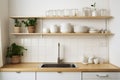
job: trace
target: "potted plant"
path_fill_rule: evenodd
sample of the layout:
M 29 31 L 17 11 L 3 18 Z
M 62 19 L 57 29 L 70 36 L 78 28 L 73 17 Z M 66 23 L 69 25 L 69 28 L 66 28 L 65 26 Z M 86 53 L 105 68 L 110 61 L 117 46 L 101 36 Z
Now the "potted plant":
M 24 23 L 27 28 L 28 26 L 28 32 L 31 33 L 35 33 L 36 26 L 37 22 L 37 18 L 29 18 L 26 20 L 21 21 Z
M 17 43 L 12 43 L 7 49 L 7 53 L 6 57 L 9 58 L 11 58 L 11 63 L 20 63 L 21 61 L 21 55 L 22 57 L 25 50 L 28 50 L 26 49 L 22 46 L 15 44 Z
M 21 31 L 21 23 L 18 19 L 14 19 L 14 24 L 15 22 L 14 27 L 14 32 L 16 33 L 20 33 Z

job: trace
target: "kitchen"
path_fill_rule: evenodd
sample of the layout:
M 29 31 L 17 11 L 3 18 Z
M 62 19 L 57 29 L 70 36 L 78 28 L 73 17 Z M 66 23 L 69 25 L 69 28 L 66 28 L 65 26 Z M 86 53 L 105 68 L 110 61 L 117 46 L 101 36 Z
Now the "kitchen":
M 119 10 L 116 10 L 118 6 L 119 1 L 117 0 L 116 1 L 110 0 L 70 0 L 72 1 L 66 0 L 59 0 L 61 1 L 54 0 L 50 1 L 44 0 L 18 0 L 20 1 L 15 0 L 11 0 L 7 2 L 7 0 L 3 0 L 3 3 L 0 4 L 3 4 L 4 2 L 3 8 L 5 8 L 3 11 L 0 11 L 1 12 L 3 12 L 0 16 L 2 19 L 3 15 L 2 17 L 3 14 L 7 16 L 8 18 L 9 19 L 5 19 L 9 22 L 9 24 L 7 27 L 1 27 L 6 29 L 4 29 L 1 30 L 7 30 L 8 27 L 9 26 L 9 33 L 6 33 L 7 31 L 0 32 L 5 34 L 2 34 L 2 37 L 5 35 L 5 38 L 0 38 L 3 39 L 0 41 L 7 41 L 2 44 L 3 53 L 5 53 L 4 47 L 5 48 L 6 46 L 7 49 L 8 44 L 11 43 L 15 42 L 22 45 L 26 48 L 28 49 L 22 58 L 22 62 L 29 62 L 27 63 L 34 62 L 57 62 L 57 55 L 58 51 L 57 50 L 58 46 L 57 46 L 59 41 L 60 42 L 61 48 L 60 47 L 61 58 L 65 59 L 64 60 L 64 62 L 76 62 L 76 63 L 81 61 L 81 57 L 85 55 L 85 56 L 89 57 L 92 56 L 99 57 L 104 59 L 104 63 L 110 63 L 114 65 L 119 67 L 120 66 L 119 59 L 119 48 L 116 48 L 116 46 L 119 47 L 119 31 L 118 33 L 119 27 L 118 28 L 119 22 L 118 18 L 119 20 L 118 13 L 119 15 Z M 103 36 L 57 36 L 44 36 L 38 35 L 32 36 L 26 35 L 28 36 L 19 36 L 11 35 L 12 32 L 13 34 L 13 28 L 10 26 L 14 26 L 13 23 L 13 19 L 10 18 L 8 17 L 14 16 L 45 16 L 45 12 L 50 9 L 54 10 L 61 9 L 81 9 L 81 11 L 83 7 L 89 6 L 89 8 L 92 3 L 96 2 L 96 7 L 99 9 L 104 8 L 110 10 L 110 16 L 113 16 L 113 18 L 107 20 L 107 27 L 109 27 L 111 32 L 115 34 L 109 37 L 110 38 Z M 87 19 L 62 19 L 52 20 L 54 19 L 43 19 L 43 21 L 39 19 L 38 20 L 38 27 L 51 25 L 65 23 L 70 23 L 80 25 L 91 26 L 89 27 L 94 26 L 97 28 L 102 28 L 106 27 L 106 24 L 105 19 L 101 20 Z M 1 59 L 0 62 L 1 60 L 4 64 L 5 54 L 1 55 L 4 57 L 3 62 Z M 42 30 L 37 28 L 38 32 Z M 4 26 L 6 26 L 6 24 L 1 24 Z M 7 11 L 5 12 L 4 10 L 8 10 L 8 12 Z M 8 6 L 10 8 L 7 8 L 7 4 Z M 9 13 L 7 14 L 9 15 L 5 14 L 4 13 Z M 9 37 L 6 36 L 10 35 L 9 36 Z M 10 39 L 9 40 L 9 41 L 6 40 Z

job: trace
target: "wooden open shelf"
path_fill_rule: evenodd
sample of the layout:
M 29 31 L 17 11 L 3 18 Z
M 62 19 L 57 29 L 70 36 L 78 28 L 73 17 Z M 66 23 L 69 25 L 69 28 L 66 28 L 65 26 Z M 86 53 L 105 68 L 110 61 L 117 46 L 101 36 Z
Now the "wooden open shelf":
M 109 36 L 114 34 L 110 33 L 10 33 L 13 35 L 20 36 L 24 36 L 24 35 L 28 36 L 32 36 L 37 35 L 35 36 L 39 35 L 42 36 L 40 35 L 45 36 Z M 114 17 L 110 16 L 72 16 L 70 17 L 66 16 L 60 17 L 56 16 L 50 17 L 45 17 L 47 16 L 44 17 L 40 16 L 42 17 L 38 16 L 12 16 L 9 18 L 16 19 L 14 18 L 23 19 L 32 18 L 45 19 L 109 19 Z
M 37 35 L 50 36 L 106 36 L 115 35 L 111 33 L 11 33 L 12 35 L 19 36 L 36 36 L 34 35 L 38 36 Z
M 114 17 L 111 16 L 72 16 L 70 17 L 66 16 L 60 17 L 56 16 L 50 17 L 46 17 L 32 16 L 11 16 L 10 18 L 16 19 L 14 18 L 23 19 L 32 18 L 45 19 L 109 19 Z

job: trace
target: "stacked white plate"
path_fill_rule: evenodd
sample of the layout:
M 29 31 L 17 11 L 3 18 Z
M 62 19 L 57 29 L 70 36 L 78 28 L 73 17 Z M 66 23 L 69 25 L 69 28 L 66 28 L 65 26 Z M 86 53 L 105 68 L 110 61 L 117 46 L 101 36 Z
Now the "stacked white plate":
M 99 31 L 97 29 L 91 28 L 89 29 L 89 33 L 98 33 Z

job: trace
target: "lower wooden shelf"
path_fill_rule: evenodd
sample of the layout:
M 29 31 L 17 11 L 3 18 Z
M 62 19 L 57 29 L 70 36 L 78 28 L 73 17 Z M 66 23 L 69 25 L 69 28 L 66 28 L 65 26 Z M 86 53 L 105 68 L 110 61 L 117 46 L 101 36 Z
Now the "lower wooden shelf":
M 112 33 L 11 33 L 12 35 L 19 36 L 35 36 L 39 35 L 44 36 L 110 36 L 115 34 Z

